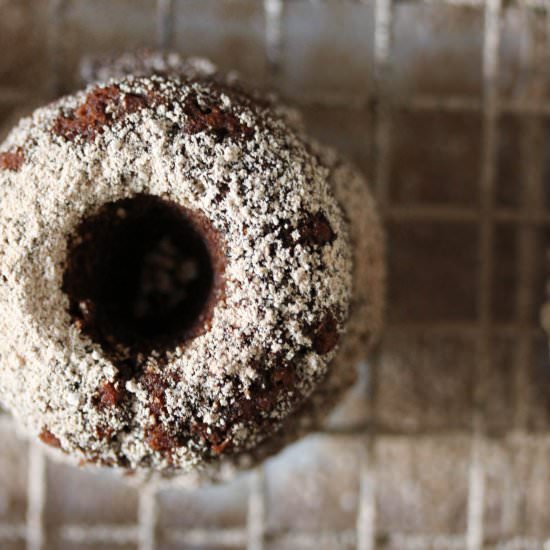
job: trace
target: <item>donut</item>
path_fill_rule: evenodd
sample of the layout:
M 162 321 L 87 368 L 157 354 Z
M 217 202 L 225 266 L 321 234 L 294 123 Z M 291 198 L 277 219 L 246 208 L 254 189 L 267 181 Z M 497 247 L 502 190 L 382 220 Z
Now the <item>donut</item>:
M 292 111 L 218 73 L 206 63 L 165 71 L 141 61 L 142 69 L 106 77 L 78 93 L 60 99 L 20 121 L 0 147 L 0 332 L 0 401 L 12 413 L 24 432 L 75 461 L 136 471 L 216 476 L 227 466 L 248 467 L 319 424 L 355 378 L 355 363 L 365 358 L 380 329 L 384 289 L 383 238 L 374 203 L 362 177 L 331 150 L 308 139 Z

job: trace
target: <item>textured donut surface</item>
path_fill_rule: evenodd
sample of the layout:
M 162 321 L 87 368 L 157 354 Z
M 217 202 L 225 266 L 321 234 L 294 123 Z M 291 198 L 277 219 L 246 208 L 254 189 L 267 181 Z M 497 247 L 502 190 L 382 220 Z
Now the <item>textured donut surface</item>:
M 188 471 L 257 448 L 288 423 L 329 376 L 350 312 L 354 270 L 348 226 L 331 185 L 335 173 L 347 169 L 305 139 L 279 112 L 237 88 L 206 78 L 190 79 L 157 75 L 113 80 L 54 103 L 20 122 L 0 148 L 0 266 L 2 281 L 0 289 L 0 399 L 32 435 L 84 461 L 120 467 Z M 117 333 L 71 280 L 71 273 L 86 263 L 94 249 L 84 247 L 92 226 L 110 212 L 109 231 L 101 233 L 103 241 L 118 238 L 118 222 L 123 225 L 141 199 L 148 209 L 151 203 L 167 205 L 175 217 L 179 211 L 205 240 L 214 273 L 212 290 L 194 327 L 166 341 L 153 339 L 144 347 Z M 352 329 L 357 333 L 375 331 L 379 323 L 380 299 L 358 304 L 372 321 Z M 379 249 L 368 249 L 378 263 Z M 382 275 L 374 268 L 375 287 Z M 92 263 L 87 277 L 94 283 Z M 372 234 L 380 238 L 378 225 Z

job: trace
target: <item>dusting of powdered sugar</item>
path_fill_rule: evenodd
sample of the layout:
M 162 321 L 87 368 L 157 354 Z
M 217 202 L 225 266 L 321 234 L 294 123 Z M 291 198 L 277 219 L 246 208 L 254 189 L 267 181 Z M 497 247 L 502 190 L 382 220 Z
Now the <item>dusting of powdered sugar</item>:
M 2 288 L 0 294 L 2 343 L 0 373 L 1 399 L 31 434 L 75 457 L 101 464 L 135 469 L 186 472 L 209 471 L 210 478 L 233 461 L 247 467 L 319 423 L 354 378 L 354 363 L 364 358 L 380 327 L 383 295 L 383 241 L 374 205 L 363 179 L 330 150 L 310 142 L 302 132 L 288 124 L 290 110 L 259 101 L 212 78 L 216 71 L 206 63 L 191 63 L 202 68 L 191 75 L 143 76 L 104 75 L 118 79 L 61 100 L 23 120 L 0 148 L 5 154 L 21 150 L 25 159 L 16 170 L 0 170 Z M 68 312 L 68 297 L 61 289 L 67 258 L 67 242 L 80 221 L 107 203 L 144 193 L 168 199 L 205 216 L 222 238 L 225 257 L 225 300 L 215 306 L 209 331 L 170 352 L 167 363 L 152 354 L 130 375 L 122 376 L 120 366 L 80 330 Z M 91 139 L 52 131 L 62 119 L 70 119 L 95 91 L 115 86 L 120 93 L 114 108 L 126 105 L 125 98 L 147 98 L 101 127 Z M 188 101 L 193 96 L 201 106 L 216 106 L 234 119 L 221 134 L 213 127 L 190 132 Z M 309 238 L 312 218 L 321 212 L 335 238 Z M 334 347 L 335 338 L 342 336 L 347 320 L 347 335 Z M 314 330 L 322 330 L 323 346 Z

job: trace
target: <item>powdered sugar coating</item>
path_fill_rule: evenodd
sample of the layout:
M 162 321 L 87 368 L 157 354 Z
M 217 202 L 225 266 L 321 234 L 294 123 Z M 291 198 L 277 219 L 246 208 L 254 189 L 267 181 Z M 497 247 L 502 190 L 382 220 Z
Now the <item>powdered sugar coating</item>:
M 32 434 L 52 434 L 65 452 L 93 461 L 132 468 L 190 471 L 209 461 L 217 461 L 219 453 L 236 454 L 253 449 L 279 429 L 287 417 L 303 403 L 325 377 L 336 350 L 320 353 L 314 350 L 312 331 L 330 312 L 342 333 L 348 314 L 352 282 L 352 261 L 346 225 L 328 182 L 330 173 L 305 140 L 271 109 L 250 100 L 238 91 L 227 92 L 210 81 L 187 81 L 156 76 L 122 79 L 116 83 L 122 96 L 161 97 L 162 101 L 139 109 L 104 127 L 90 140 L 77 137 L 73 140 L 51 132 L 60 116 L 67 116 L 87 100 L 84 92 L 58 101 L 22 121 L 2 145 L 2 151 L 22 147 L 26 159 L 18 171 L 0 171 L 2 213 L 0 217 L 2 286 L 0 296 L 2 341 L 0 345 L 2 400 Z M 161 366 L 151 356 L 143 367 L 143 373 L 161 376 L 164 385 L 164 409 L 157 419 L 151 412 L 151 392 L 141 375 L 122 382 L 117 368 L 94 342 L 83 336 L 68 314 L 68 298 L 61 290 L 68 238 L 80 220 L 106 202 L 133 196 L 140 192 L 165 197 L 204 214 L 224 239 L 227 262 L 225 275 L 226 301 L 215 308 L 210 331 L 173 352 L 167 365 Z M 254 133 L 251 139 L 228 136 L 222 139 L 208 131 L 187 133 L 186 101 L 193 93 L 201 105 L 214 102 Z M 299 229 L 305 217 L 322 211 L 335 235 L 334 241 L 320 246 L 300 243 Z M 292 369 L 292 383 L 270 394 L 272 401 L 258 411 L 255 382 L 283 369 Z M 97 407 L 98 392 L 109 383 L 123 396 L 115 407 Z M 170 438 L 174 445 L 150 445 L 156 429 Z M 253 419 L 244 420 L 242 410 L 229 414 L 244 403 L 255 406 Z

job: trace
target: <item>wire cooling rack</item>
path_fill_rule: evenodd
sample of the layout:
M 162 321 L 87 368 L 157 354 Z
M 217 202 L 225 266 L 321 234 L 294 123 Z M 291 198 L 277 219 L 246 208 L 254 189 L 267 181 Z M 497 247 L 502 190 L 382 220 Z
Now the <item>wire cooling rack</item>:
M 0 0 L 0 123 L 7 123 L 26 109 L 75 86 L 76 63 L 84 54 L 149 46 L 172 48 L 191 54 L 204 54 L 273 86 L 302 107 L 311 132 L 349 153 L 370 176 L 387 226 L 389 250 L 389 299 L 387 331 L 374 361 L 360 367 L 361 381 L 322 433 L 314 434 L 231 484 L 191 491 L 167 485 L 136 487 L 109 474 L 77 470 L 49 461 L 38 446 L 15 439 L 10 417 L 0 415 L 0 545 L 1 549 L 100 548 L 233 548 L 482 549 L 550 549 L 550 365 L 537 318 L 548 270 L 546 252 L 550 223 L 548 169 L 550 95 L 550 3 L 544 0 L 351 1 L 255 0 Z

